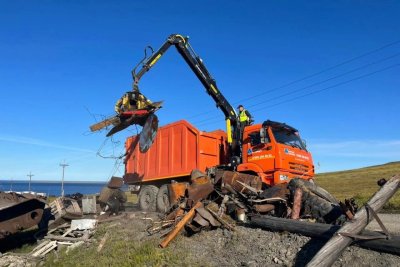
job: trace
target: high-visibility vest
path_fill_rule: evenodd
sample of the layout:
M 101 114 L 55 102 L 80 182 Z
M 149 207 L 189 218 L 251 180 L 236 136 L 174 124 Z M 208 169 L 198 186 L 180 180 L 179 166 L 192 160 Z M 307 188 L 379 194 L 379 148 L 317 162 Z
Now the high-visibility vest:
M 239 117 L 239 121 L 241 122 L 245 122 L 249 121 L 249 117 L 247 115 L 245 111 L 247 110 L 244 109 L 240 112 Z

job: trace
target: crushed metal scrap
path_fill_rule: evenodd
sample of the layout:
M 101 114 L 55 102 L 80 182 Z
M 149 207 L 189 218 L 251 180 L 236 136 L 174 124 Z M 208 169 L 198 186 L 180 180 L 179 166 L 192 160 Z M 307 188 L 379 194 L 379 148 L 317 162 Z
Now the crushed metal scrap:
M 263 190 L 261 184 L 255 175 L 226 171 L 211 177 L 195 169 L 191 175 L 191 182 L 172 182 L 169 186 L 171 209 L 159 222 L 153 222 L 147 230 L 149 234 L 164 231 L 169 231 L 164 240 L 160 243 L 160 247 L 165 248 L 184 228 L 188 234 L 197 233 L 202 230 L 221 227 L 233 231 L 236 223 L 245 223 L 250 221 L 253 216 L 267 215 L 276 217 L 335 225 L 342 225 L 347 221 L 352 219 L 357 210 L 354 200 L 347 200 L 343 203 L 338 201 L 325 190 L 312 182 L 301 179 L 293 179 L 287 184 L 280 184 Z
M 92 242 L 92 237 L 98 224 L 122 219 L 126 217 L 126 213 L 120 214 L 127 200 L 125 193 L 120 189 L 123 184 L 122 178 L 116 177 L 112 177 L 107 185 L 103 189 L 98 199 L 94 196 L 84 196 L 78 193 L 67 197 L 58 197 L 47 206 L 44 199 L 40 200 L 31 195 L 21 195 L 14 193 L 4 193 L 0 192 L 0 239 L 17 232 L 38 225 L 39 229 L 34 233 L 33 237 L 37 240 L 38 244 L 30 253 L 23 255 L 29 258 L 42 258 L 52 251 L 63 247 L 67 247 L 67 252 L 86 243 Z M 83 216 L 86 214 L 92 214 L 95 219 Z

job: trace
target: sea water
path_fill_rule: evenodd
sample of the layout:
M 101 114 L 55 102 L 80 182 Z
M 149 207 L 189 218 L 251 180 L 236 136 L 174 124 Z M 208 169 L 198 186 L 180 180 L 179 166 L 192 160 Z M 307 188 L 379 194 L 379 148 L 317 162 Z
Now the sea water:
M 64 193 L 65 195 L 77 193 L 86 194 L 92 194 L 99 193 L 103 187 L 108 183 L 106 182 L 71 182 L 67 181 L 69 182 L 64 182 Z M 61 182 L 47 181 L 36 181 L 31 183 L 31 191 L 38 193 L 44 193 L 48 196 L 61 196 Z M 4 180 L 0 180 L 0 191 L 13 191 L 20 192 L 29 191 L 29 181 L 18 181 Z

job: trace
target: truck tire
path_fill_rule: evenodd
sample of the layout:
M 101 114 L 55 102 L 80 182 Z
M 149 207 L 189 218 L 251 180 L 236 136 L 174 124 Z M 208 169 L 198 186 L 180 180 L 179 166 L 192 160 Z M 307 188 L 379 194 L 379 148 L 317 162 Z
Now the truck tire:
M 165 213 L 170 209 L 170 205 L 169 194 L 168 185 L 164 184 L 166 185 L 162 185 L 159 190 L 157 196 L 157 210 L 160 212 Z
M 140 191 L 139 196 L 139 206 L 141 210 L 148 211 L 156 211 L 157 194 L 159 190 L 159 188 L 153 185 L 144 185 Z

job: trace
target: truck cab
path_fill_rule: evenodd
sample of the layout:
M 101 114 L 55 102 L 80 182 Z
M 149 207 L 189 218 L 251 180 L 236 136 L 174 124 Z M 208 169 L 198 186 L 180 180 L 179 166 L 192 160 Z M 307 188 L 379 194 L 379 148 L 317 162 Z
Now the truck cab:
M 307 151 L 305 143 L 300 137 L 298 131 L 294 128 L 286 124 L 267 120 L 261 124 L 257 124 L 245 127 L 243 132 L 242 149 L 242 163 L 237 166 L 237 171 L 247 173 L 252 173 L 261 177 L 263 183 L 271 186 L 276 184 L 285 183 L 294 178 L 312 179 L 314 175 L 314 168 L 311 153 Z

